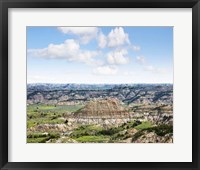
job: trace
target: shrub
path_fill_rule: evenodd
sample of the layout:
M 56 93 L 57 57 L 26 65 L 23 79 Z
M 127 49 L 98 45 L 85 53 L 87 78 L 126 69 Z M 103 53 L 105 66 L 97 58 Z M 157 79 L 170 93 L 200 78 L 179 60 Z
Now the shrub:
M 159 136 L 165 136 L 166 134 L 173 133 L 173 126 L 171 125 L 161 124 L 163 125 L 159 125 L 155 127 L 149 128 L 148 131 L 151 132 L 153 131 L 154 132 Z
M 133 142 L 138 139 L 138 138 L 144 134 L 143 130 L 139 131 L 133 135 L 132 139 L 132 143 Z

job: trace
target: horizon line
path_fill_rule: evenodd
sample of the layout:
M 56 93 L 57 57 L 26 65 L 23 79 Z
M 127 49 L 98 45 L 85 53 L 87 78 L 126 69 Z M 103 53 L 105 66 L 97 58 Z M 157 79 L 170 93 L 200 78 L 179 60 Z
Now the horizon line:
M 131 84 L 174 84 L 172 83 L 167 82 L 163 83 L 43 83 L 40 82 L 36 83 L 26 83 L 29 84 L 78 84 L 93 85 L 111 85 L 124 84 L 124 85 Z

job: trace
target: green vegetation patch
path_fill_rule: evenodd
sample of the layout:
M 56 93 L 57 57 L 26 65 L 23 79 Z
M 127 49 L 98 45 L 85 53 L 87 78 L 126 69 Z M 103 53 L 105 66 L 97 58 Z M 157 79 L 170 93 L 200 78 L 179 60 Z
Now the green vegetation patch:
M 119 127 L 115 127 L 107 129 L 105 129 L 101 131 L 98 132 L 99 135 L 106 135 L 111 136 L 125 129 L 121 126 Z
M 38 122 L 34 121 L 27 120 L 27 128 L 29 128 L 33 127 L 37 125 L 37 123 Z
M 33 127 L 37 125 L 44 124 L 60 124 L 65 123 L 65 119 L 62 118 L 66 116 L 66 114 L 69 114 L 74 111 L 81 108 L 83 106 L 81 105 L 77 105 L 73 106 L 69 105 L 65 106 L 47 105 L 38 104 L 34 104 L 32 105 L 28 105 L 27 108 L 27 127 L 29 128 Z
M 82 143 L 101 143 L 108 142 L 109 141 L 109 137 L 101 136 L 83 136 L 81 137 L 75 139 L 75 140 Z
M 121 126 L 125 129 L 134 128 L 142 123 L 143 122 L 137 121 L 131 121 L 129 122 L 125 123 Z
M 63 119 L 55 119 L 41 118 L 36 118 L 38 119 L 33 119 L 27 120 L 27 128 L 33 127 L 37 125 L 46 124 L 64 124 L 65 122 L 65 120 Z
M 51 139 L 57 139 L 61 136 L 60 135 L 59 133 L 30 133 L 30 131 L 27 135 L 27 143 L 47 143 L 45 142 Z
M 83 125 L 85 126 L 81 126 L 73 131 L 70 135 L 72 137 L 76 137 L 77 139 L 77 137 L 94 135 L 98 135 L 99 132 L 103 130 L 103 128 L 98 126 L 92 125 Z
M 140 124 L 136 126 L 135 125 L 135 129 L 139 130 L 151 128 L 153 126 L 151 122 L 147 121 L 146 121 L 144 122 L 143 122 Z
M 56 105 L 50 105 L 38 104 L 35 104 L 27 106 L 27 109 L 28 113 L 33 112 L 39 111 L 40 112 L 50 112 L 63 113 L 67 111 L 68 112 L 74 112 L 79 109 L 83 107 L 83 105 L 64 105 L 60 106 Z
M 140 129 L 137 133 L 136 132 L 132 138 L 132 142 L 133 142 L 143 135 L 146 133 L 144 132 L 153 132 L 157 134 L 159 136 L 165 136 L 167 134 L 173 134 L 173 126 L 171 125 L 162 124 L 157 126 L 141 129 L 141 131 Z
M 134 127 L 139 125 L 142 123 L 139 121 L 132 121 L 125 123 L 118 127 L 114 127 L 106 129 L 104 129 L 98 133 L 102 135 L 107 135 L 111 136 L 116 134 L 122 131 L 127 129 L 134 128 Z
M 142 123 L 138 121 L 131 121 L 126 123 L 125 123 L 118 127 L 105 128 L 95 125 L 87 125 L 81 126 L 73 131 L 70 135 L 70 137 L 76 140 L 79 142 L 81 140 L 82 140 L 82 137 L 84 137 L 83 139 L 84 139 L 88 136 L 98 137 L 98 139 L 106 139 L 106 142 L 109 138 L 109 141 L 107 142 L 120 141 L 118 140 L 123 140 L 127 138 L 131 137 L 131 134 L 127 134 L 126 131 L 127 130 L 136 126 L 140 125 Z M 81 138 L 78 140 L 77 139 Z M 89 142 L 88 140 L 87 142 Z M 83 141 L 84 143 L 84 140 Z
M 147 129 L 149 133 L 150 132 L 154 132 L 159 136 L 165 136 L 167 134 L 173 134 L 173 126 L 171 125 L 161 124 L 163 125 L 158 125 L 158 126 Z
M 49 138 L 47 137 L 43 137 L 39 138 L 27 138 L 27 143 L 46 143 L 47 140 L 48 142 Z

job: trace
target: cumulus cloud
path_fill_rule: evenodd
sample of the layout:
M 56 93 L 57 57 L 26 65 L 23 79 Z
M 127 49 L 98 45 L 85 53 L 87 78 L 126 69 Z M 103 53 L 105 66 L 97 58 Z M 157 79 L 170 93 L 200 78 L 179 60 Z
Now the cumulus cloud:
M 137 55 L 136 60 L 139 64 L 145 64 L 146 62 L 145 57 L 143 56 L 138 56 Z
M 99 62 L 97 60 L 96 62 L 93 58 L 99 54 L 97 51 L 93 51 L 85 50 L 80 49 L 80 46 L 78 42 L 73 39 L 67 39 L 64 43 L 60 44 L 49 44 L 47 48 L 37 49 L 28 49 L 28 56 L 46 58 L 62 59 L 66 59 L 69 61 L 75 61 L 82 62 L 88 64 L 95 64 Z
M 129 38 L 127 33 L 125 33 L 123 28 L 121 27 L 117 27 L 114 29 L 112 29 L 110 33 L 109 32 L 107 39 L 108 37 L 108 47 L 115 47 L 126 44 L 126 43 L 129 44 L 130 44 Z
M 101 32 L 100 32 L 97 38 L 98 46 L 101 48 L 105 48 L 107 44 L 107 37 Z
M 127 64 L 129 61 L 128 55 L 127 57 L 128 51 L 125 49 L 120 49 L 122 50 L 118 50 L 110 52 L 107 54 L 107 62 L 110 64 L 117 64 L 115 65 L 123 64 Z
M 86 44 L 88 44 L 92 39 L 96 38 L 98 32 L 98 28 L 96 27 L 58 27 L 58 31 L 59 29 L 62 33 L 67 34 L 72 34 L 77 35 L 80 39 L 81 43 Z
M 136 59 L 137 63 L 141 64 L 143 66 L 143 70 L 148 72 L 155 73 L 160 73 L 161 74 L 166 73 L 166 70 L 164 69 L 155 67 L 147 63 L 147 62 L 144 56 L 137 56 Z
M 140 51 L 141 47 L 139 46 L 133 45 L 132 48 L 133 51 Z
M 116 66 L 104 65 L 105 66 L 100 66 L 94 69 L 93 72 L 94 74 L 105 75 L 115 75 L 118 71 L 117 67 Z

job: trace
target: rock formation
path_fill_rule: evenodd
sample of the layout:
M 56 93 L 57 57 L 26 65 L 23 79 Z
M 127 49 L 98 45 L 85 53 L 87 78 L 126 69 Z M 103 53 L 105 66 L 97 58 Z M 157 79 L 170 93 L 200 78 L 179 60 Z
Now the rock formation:
M 128 117 L 129 115 L 128 109 L 123 106 L 119 100 L 115 98 L 108 98 L 104 99 L 96 99 L 91 101 L 87 103 L 85 107 L 81 109 L 74 113 L 74 116 L 78 118 L 115 118 Z
M 117 126 L 123 123 L 130 121 L 130 114 L 128 110 L 118 99 L 114 98 L 106 98 L 104 99 L 95 99 L 87 103 L 85 107 L 73 113 L 73 116 L 68 119 L 68 125 L 76 123 L 81 124 L 96 124 L 102 126 Z

